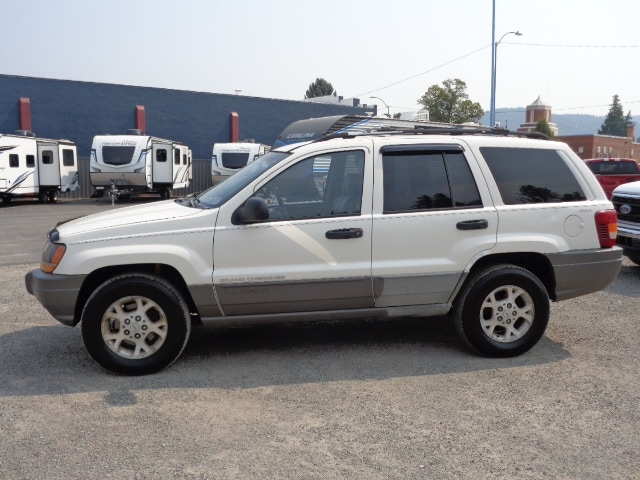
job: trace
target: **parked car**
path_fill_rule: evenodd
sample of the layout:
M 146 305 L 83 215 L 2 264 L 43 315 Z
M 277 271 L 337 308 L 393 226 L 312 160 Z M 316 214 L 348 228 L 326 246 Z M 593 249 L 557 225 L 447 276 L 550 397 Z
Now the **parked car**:
M 612 199 L 615 209 L 618 215 L 619 225 L 619 229 L 617 237 L 617 244 L 623 249 L 623 253 L 633 262 L 640 266 L 640 181 L 630 183 L 626 183 L 617 187 L 613 192 Z
M 636 181 L 640 181 L 640 167 L 636 160 L 628 158 L 596 158 L 584 160 L 586 164 L 595 175 L 602 186 L 608 198 L 612 197 L 613 190 L 620 185 Z
M 189 338 L 192 322 L 230 325 L 256 321 L 289 321 L 368 317 L 449 316 L 467 345 L 484 356 L 507 357 L 523 354 L 535 345 L 545 332 L 550 314 L 550 303 L 598 291 L 609 285 L 620 269 L 622 250 L 616 246 L 617 215 L 591 171 L 564 143 L 518 136 L 509 132 L 475 128 L 431 128 L 366 134 L 346 132 L 275 149 L 200 195 L 96 214 L 62 223 L 49 231 L 40 268 L 26 274 L 26 287 L 58 321 L 71 326 L 80 323 L 87 352 L 105 369 L 126 374 L 145 374 L 163 369 L 179 357 Z

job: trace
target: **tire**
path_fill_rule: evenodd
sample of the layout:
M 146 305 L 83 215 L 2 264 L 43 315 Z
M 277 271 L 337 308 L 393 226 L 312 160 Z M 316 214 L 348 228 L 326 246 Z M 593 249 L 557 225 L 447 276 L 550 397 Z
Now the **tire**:
M 455 324 L 458 332 L 469 346 L 480 354 L 491 357 L 511 357 L 519 355 L 529 350 L 540 340 L 546 329 L 549 320 L 550 308 L 548 294 L 544 286 L 537 277 L 527 270 L 513 265 L 497 265 L 472 275 L 463 286 L 453 311 Z
M 170 188 L 171 187 L 161 188 L 160 193 L 161 199 L 166 200 L 166 199 L 170 199 L 172 194 L 172 189 Z
M 181 294 L 169 283 L 163 279 L 140 273 L 116 276 L 99 286 L 90 297 L 84 307 L 81 319 L 82 335 L 86 349 L 94 360 L 107 370 L 126 375 L 143 375 L 157 372 L 174 362 L 181 354 L 188 340 L 191 327 L 189 310 Z
M 58 199 L 58 192 L 56 191 L 49 191 L 47 194 L 48 201 L 51 203 L 56 203 Z
M 640 265 L 640 254 L 636 253 L 630 253 L 624 252 L 624 253 L 630 261 L 637 265 Z

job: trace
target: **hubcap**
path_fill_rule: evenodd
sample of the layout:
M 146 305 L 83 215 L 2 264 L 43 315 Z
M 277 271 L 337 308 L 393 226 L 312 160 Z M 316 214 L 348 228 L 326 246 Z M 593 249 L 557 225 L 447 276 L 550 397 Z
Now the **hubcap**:
M 107 309 L 103 316 L 101 324 L 102 337 L 109 349 L 121 357 L 132 359 L 139 359 L 147 357 L 157 352 L 165 342 L 168 328 L 167 318 L 162 308 L 156 303 L 145 297 L 131 296 L 122 298 L 112 303 Z
M 528 292 L 520 287 L 512 285 L 506 285 L 495 289 L 485 298 L 480 311 L 480 320 L 484 333 L 493 340 L 502 343 L 513 342 L 523 337 L 532 326 L 535 316 L 534 302 Z

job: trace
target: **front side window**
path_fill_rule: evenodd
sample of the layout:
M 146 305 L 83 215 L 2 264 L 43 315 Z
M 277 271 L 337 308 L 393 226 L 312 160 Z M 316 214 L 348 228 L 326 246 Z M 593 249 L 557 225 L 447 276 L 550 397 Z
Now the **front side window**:
M 42 164 L 53 164 L 53 152 L 49 150 L 45 151 L 43 151 L 41 156 L 42 158 Z
M 63 152 L 63 165 L 66 166 L 74 166 L 75 162 L 75 158 L 74 151 L 71 149 L 64 149 Z
M 259 189 L 254 196 L 264 199 L 269 207 L 269 218 L 275 220 L 288 220 L 350 215 L 359 215 L 361 211 L 364 175 L 364 151 L 349 151 L 329 153 L 307 158 L 290 167 Z
M 495 180 L 504 203 L 508 205 L 581 201 L 586 200 L 586 196 L 574 175 L 559 152 L 555 150 L 526 148 L 481 147 L 480 150 Z
M 479 193 L 466 159 L 461 151 L 456 149 L 450 150 L 425 148 L 412 150 L 403 148 L 396 149 L 392 147 L 383 152 L 383 161 L 384 213 L 393 213 L 424 210 L 478 207 L 482 205 Z

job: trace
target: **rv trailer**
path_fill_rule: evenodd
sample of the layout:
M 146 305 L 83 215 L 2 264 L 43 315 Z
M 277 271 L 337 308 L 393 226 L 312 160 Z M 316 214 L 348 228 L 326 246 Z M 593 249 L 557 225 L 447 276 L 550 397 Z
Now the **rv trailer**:
M 142 134 L 138 129 L 125 135 L 96 135 L 93 139 L 90 156 L 90 181 L 95 190 L 91 197 L 100 197 L 107 193 L 120 198 L 124 198 L 143 193 L 157 193 L 164 199 L 170 198 L 173 189 L 188 187 L 192 176 L 192 153 L 188 146 L 175 141 Z
M 268 145 L 244 141 L 245 142 L 225 143 L 214 143 L 212 149 L 212 163 L 211 174 L 212 184 L 215 185 L 232 175 L 240 169 L 259 158 L 271 149 Z
M 74 190 L 78 187 L 78 179 L 77 150 L 75 144 L 68 140 L 62 140 L 39 138 L 31 131 L 19 130 L 11 134 L 0 134 L 0 198 L 3 204 L 9 204 L 13 198 L 21 198 L 35 197 L 42 201 L 56 202 L 58 198 L 58 193 Z

